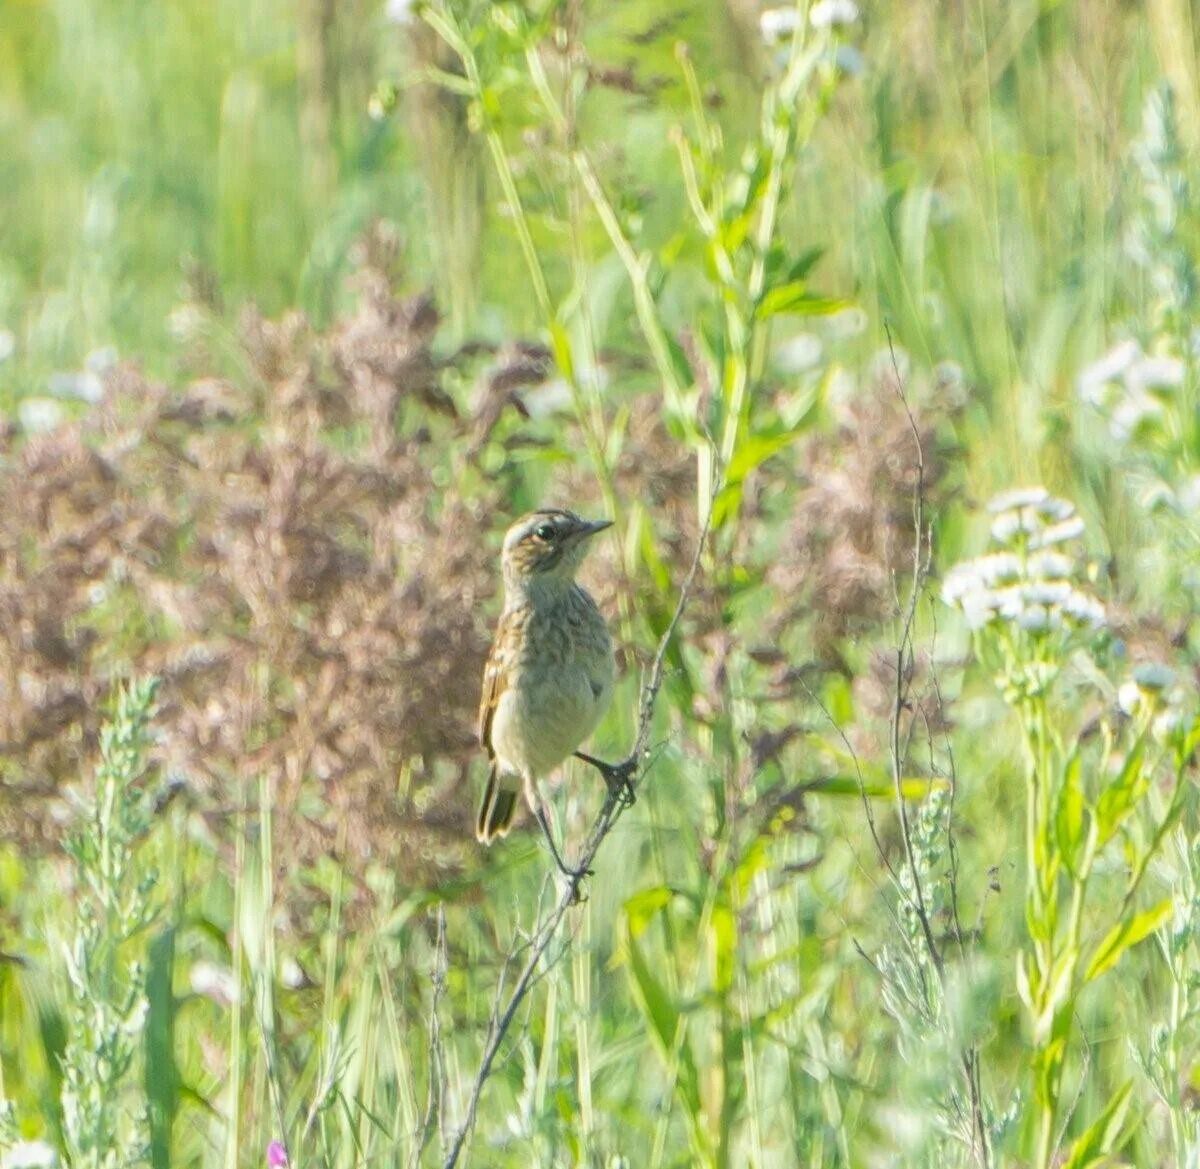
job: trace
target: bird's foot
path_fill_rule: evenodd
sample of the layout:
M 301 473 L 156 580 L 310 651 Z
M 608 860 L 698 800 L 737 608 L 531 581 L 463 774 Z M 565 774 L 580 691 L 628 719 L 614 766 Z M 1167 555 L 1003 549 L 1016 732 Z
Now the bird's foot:
M 587 877 L 593 875 L 593 871 L 589 867 L 572 868 L 564 860 L 553 837 L 544 809 L 539 807 L 537 811 L 536 818 L 543 831 L 550 852 L 554 862 L 561 875 L 576 886 L 574 900 L 577 904 L 582 900 L 578 886 Z
M 636 793 L 633 780 L 638 768 L 637 760 L 631 757 L 616 763 L 609 763 L 595 758 L 583 752 L 576 751 L 575 756 L 595 768 L 601 775 L 610 791 L 618 793 L 621 804 L 626 808 L 631 807 L 636 801 Z

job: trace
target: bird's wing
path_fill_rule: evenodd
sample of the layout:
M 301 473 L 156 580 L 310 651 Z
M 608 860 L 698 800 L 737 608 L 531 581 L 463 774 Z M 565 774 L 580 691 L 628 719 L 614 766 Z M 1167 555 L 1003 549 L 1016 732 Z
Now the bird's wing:
M 491 729 L 494 713 L 501 696 L 506 689 L 514 662 L 514 636 L 517 626 L 508 612 L 501 616 L 483 676 L 482 692 L 478 718 L 478 736 L 480 744 L 487 752 L 490 758 L 494 756 L 491 740 Z

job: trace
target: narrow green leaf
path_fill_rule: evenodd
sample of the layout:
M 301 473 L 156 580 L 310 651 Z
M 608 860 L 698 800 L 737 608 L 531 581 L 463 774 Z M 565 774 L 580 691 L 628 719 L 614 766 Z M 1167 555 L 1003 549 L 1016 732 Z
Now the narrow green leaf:
M 1055 1087 L 1059 1069 L 1064 1058 L 1066 1043 L 1065 1037 L 1059 1035 L 1035 1052 L 1033 1060 L 1035 1097 L 1040 1105 L 1045 1106 L 1057 1097 Z
M 737 941 L 736 922 L 731 908 L 727 903 L 714 906 L 710 921 L 710 934 L 713 951 L 713 990 L 719 996 L 723 997 L 728 995 L 733 985 L 736 959 Z
M 759 302 L 755 314 L 757 319 L 764 320 L 778 315 L 787 314 L 805 316 L 828 315 L 847 307 L 848 302 L 843 299 L 823 297 L 808 293 L 805 280 L 797 280 L 771 289 L 765 293 Z
M 766 287 L 771 288 L 802 281 L 806 278 L 824 253 L 824 248 L 817 246 L 808 249 L 793 259 L 791 252 L 777 243 L 769 249 L 766 262 Z
M 574 380 L 574 366 L 572 346 L 569 335 L 560 321 L 554 320 L 549 323 L 549 328 L 551 348 L 555 362 L 562 376 L 569 382 Z
M 1172 898 L 1166 898 L 1150 908 L 1118 924 L 1104 938 L 1095 951 L 1085 973 L 1085 981 L 1092 981 L 1113 967 L 1127 950 L 1145 938 L 1171 917 L 1174 911 L 1174 902 Z
M 684 388 L 690 387 L 696 382 L 696 376 L 685 350 L 673 337 L 667 337 L 666 343 L 672 369 L 679 385 Z M 691 426 L 694 420 L 689 416 L 685 421 Z M 664 401 L 664 406 L 669 406 L 668 402 Z M 701 422 L 707 421 L 701 418 Z
M 641 891 L 628 899 L 623 906 L 628 927 L 633 938 L 640 938 L 652 920 L 656 916 L 670 903 L 674 896 L 673 890 L 664 884 Z
M 1085 803 L 1081 775 L 1083 761 L 1077 750 L 1066 763 L 1055 826 L 1060 851 L 1067 868 L 1072 875 L 1077 875 L 1083 841 Z
M 654 975 L 630 928 L 627 914 L 624 919 L 624 947 L 627 954 L 634 999 L 647 1023 L 664 1062 L 669 1063 L 675 1048 L 677 1030 L 682 1026 L 682 1013 L 672 1001 L 667 991 Z M 678 1052 L 676 1090 L 692 1121 L 697 1124 L 701 1113 L 699 1078 L 690 1046 L 685 1039 Z
M 845 775 L 824 777 L 811 781 L 805 785 L 807 790 L 826 795 L 859 797 L 865 793 L 868 797 L 882 799 L 895 798 L 895 785 L 890 781 L 864 778 L 861 782 L 857 776 Z M 902 777 L 900 787 L 903 799 L 916 801 L 923 800 L 933 791 L 945 790 L 948 785 L 944 779 L 933 777 Z
M 451 92 L 467 97 L 474 97 L 476 93 L 475 87 L 466 78 L 432 66 L 428 66 L 421 71 L 423 77 L 430 83 Z
M 171 1162 L 171 1133 L 178 1107 L 178 1075 L 174 1047 L 175 1003 L 172 984 L 175 946 L 175 928 L 169 926 L 155 937 L 149 947 L 146 977 L 146 991 L 148 1006 L 145 1035 L 144 1083 L 147 1097 L 150 1132 L 150 1158 L 153 1169 L 169 1169 Z
M 802 428 L 789 428 L 775 433 L 750 435 L 740 443 L 729 463 L 726 472 L 726 480 L 740 482 L 752 471 L 796 441 L 804 432 Z
M 726 252 L 732 256 L 741 248 L 752 226 L 752 217 L 748 214 L 740 214 L 732 217 L 719 226 L 718 232 L 721 245 Z
M 1071 1145 L 1062 1164 L 1062 1169 L 1089 1169 L 1100 1164 L 1115 1146 L 1130 1100 L 1133 1086 L 1131 1080 L 1117 1091 L 1098 1119 L 1079 1137 Z
M 1031 1015 L 1035 1009 L 1035 998 L 1038 992 L 1037 975 L 1036 965 L 1032 964 L 1024 951 L 1019 951 L 1017 955 L 1016 970 L 1016 978 L 1019 997 Z
M 1100 845 L 1107 843 L 1117 831 L 1128 814 L 1136 805 L 1148 788 L 1149 778 L 1143 771 L 1144 749 L 1143 741 L 1139 739 L 1130 750 L 1119 774 L 1100 796 L 1096 806 L 1096 819 Z
M 1062 953 L 1054 962 L 1048 974 L 1040 1004 L 1040 1009 L 1034 1019 L 1034 1038 L 1036 1043 L 1043 1043 L 1054 1033 L 1056 1024 L 1065 1012 L 1070 1013 L 1077 990 L 1074 980 L 1079 958 L 1078 950 L 1071 948 Z
M 454 52 L 461 57 L 466 58 L 470 53 L 470 49 L 465 40 L 461 37 L 453 24 L 449 21 L 435 8 L 431 5 L 422 5 L 419 9 L 419 14 Z

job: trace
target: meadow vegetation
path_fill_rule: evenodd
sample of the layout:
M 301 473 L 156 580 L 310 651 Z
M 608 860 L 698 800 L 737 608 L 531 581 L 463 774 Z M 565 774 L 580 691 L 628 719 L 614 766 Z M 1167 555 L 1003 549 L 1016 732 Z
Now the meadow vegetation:
M 0 0 L 0 752 L 0 1167 L 633 1166 L 1193 1166 L 1200 1156 L 1200 826 L 1197 821 L 1200 558 L 1200 94 L 1193 9 L 1184 0 L 942 3 L 541 2 Z M 474 736 L 478 684 L 499 599 L 498 541 L 513 516 L 544 502 L 615 520 L 583 571 L 619 643 L 618 693 L 593 750 L 638 764 L 631 807 L 579 764 L 551 788 L 556 831 L 593 872 L 565 885 L 528 823 L 488 850 L 471 833 L 484 764 Z

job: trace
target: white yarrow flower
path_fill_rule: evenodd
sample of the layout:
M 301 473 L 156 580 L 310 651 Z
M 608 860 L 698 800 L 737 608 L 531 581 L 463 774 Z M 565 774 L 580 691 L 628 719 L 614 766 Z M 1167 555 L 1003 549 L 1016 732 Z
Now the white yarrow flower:
M 42 1141 L 17 1141 L 6 1150 L 0 1160 L 0 1169 L 54 1169 L 60 1164 L 57 1154 L 52 1146 Z
M 50 398 L 40 397 L 22 398 L 17 407 L 17 416 L 23 430 L 29 434 L 47 433 L 54 430 L 62 423 L 64 416 L 63 408 L 58 402 Z
M 997 615 L 997 610 L 991 594 L 981 591 L 977 591 L 964 596 L 960 603 L 969 627 L 973 630 L 979 629 L 991 622 Z
M 1159 419 L 1163 413 L 1163 406 L 1156 398 L 1141 390 L 1124 395 L 1113 409 L 1110 418 L 1110 432 L 1115 440 L 1122 443 L 1126 442 L 1148 421 Z
M 1082 519 L 1078 517 L 1073 517 L 1036 532 L 1030 537 L 1029 544 L 1030 549 L 1039 549 L 1079 538 L 1086 530 Z
M 942 595 L 947 604 L 958 604 L 967 596 L 984 588 L 985 584 L 978 567 L 979 561 L 967 561 L 955 566 L 947 574 L 943 584 Z
M 1003 512 L 996 516 L 991 525 L 991 534 L 993 539 L 1002 544 L 1008 544 L 1020 533 L 1031 533 L 1037 530 L 1038 524 L 1036 517 L 1026 508 Z
M 1137 713 L 1145 699 L 1143 693 L 1135 682 L 1130 681 L 1121 685 L 1117 694 L 1118 707 L 1126 714 L 1132 717 Z
M 118 353 L 115 346 L 109 345 L 91 350 L 84 359 L 84 368 L 92 373 L 100 375 L 109 371 L 117 365 L 118 359 Z
M 1034 505 L 1042 504 L 1050 498 L 1048 491 L 1044 487 L 1036 486 L 1034 487 L 1013 489 L 996 496 L 987 504 L 987 510 L 994 514 Z
M 855 23 L 859 17 L 859 9 L 854 0 L 819 0 L 810 11 L 810 21 L 814 27 L 822 28 Z
M 1050 495 L 1043 487 L 1032 487 L 1004 493 L 988 506 L 995 515 L 991 527 L 992 543 L 1001 549 L 956 565 L 946 574 L 942 591 L 944 601 L 961 609 L 973 630 L 998 620 L 1035 635 L 1081 628 L 1096 630 L 1105 624 L 1105 610 L 1099 601 L 1076 584 L 1080 563 L 1057 546 L 1082 536 L 1085 527 L 1069 502 Z
M 1071 576 L 1075 567 L 1072 559 L 1058 552 L 1043 551 L 1029 557 L 1027 564 L 1027 570 L 1031 576 L 1045 580 L 1060 580 Z
M 775 364 L 782 373 L 789 374 L 801 373 L 816 367 L 820 364 L 823 352 L 820 338 L 815 333 L 803 332 L 792 337 L 780 344 L 775 353 Z
M 1152 730 L 1157 739 L 1161 741 L 1171 739 L 1187 722 L 1184 711 L 1175 705 L 1169 705 L 1154 719 Z
M 1061 580 L 1054 581 L 1041 581 L 1023 586 L 1023 596 L 1026 603 L 1051 606 L 1060 606 L 1066 604 L 1075 590 L 1067 581 Z
M 1128 339 L 1115 346 L 1101 358 L 1087 366 L 1079 375 L 1077 381 L 1077 390 L 1082 398 L 1092 404 L 1098 404 L 1096 400 L 1100 391 L 1106 386 L 1123 377 L 1125 373 L 1142 355 L 1142 349 L 1135 340 Z
M 799 15 L 795 6 L 786 8 L 772 8 L 763 10 L 760 15 L 760 33 L 765 43 L 771 46 L 785 37 L 791 36 L 799 24 Z
M 104 384 L 99 374 L 90 369 L 72 373 L 62 372 L 54 372 L 48 377 L 47 387 L 50 393 L 59 398 L 75 399 L 92 404 L 98 403 L 104 396 Z
M 1146 390 L 1175 388 L 1182 384 L 1184 376 L 1184 364 L 1180 359 L 1168 357 L 1143 357 L 1132 365 L 1126 372 L 1124 381 L 1132 393 Z
M 1136 667 L 1133 673 L 1133 678 L 1136 684 L 1143 690 L 1158 693 L 1167 689 L 1175 682 L 1175 672 L 1168 667 L 1159 663 L 1146 663 Z
M 1073 590 L 1063 606 L 1064 611 L 1075 623 L 1098 630 L 1106 624 L 1106 613 L 1102 604 L 1095 598 L 1078 590 Z
M 988 587 L 1011 583 L 1019 579 L 1022 572 L 1021 560 L 1016 554 L 1008 552 L 990 554 L 977 558 L 973 563 L 974 571 Z
M 385 9 L 385 17 L 388 22 L 399 25 L 410 23 L 414 18 L 414 0 L 388 0 Z

